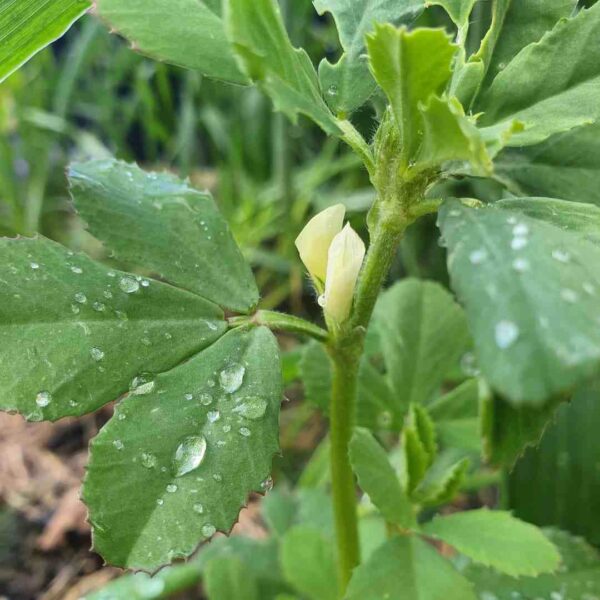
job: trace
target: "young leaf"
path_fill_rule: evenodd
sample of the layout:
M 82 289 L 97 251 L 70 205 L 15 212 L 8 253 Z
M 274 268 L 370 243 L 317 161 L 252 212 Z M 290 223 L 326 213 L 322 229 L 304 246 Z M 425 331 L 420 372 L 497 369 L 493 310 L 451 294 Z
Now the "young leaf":
M 155 281 L 109 269 L 80 254 L 76 254 L 45 238 L 29 239 L 0 239 L 0 407 L 4 410 L 16 410 L 31 420 L 56 419 L 69 415 L 80 415 L 92 411 L 129 390 L 131 380 L 145 372 L 156 373 L 173 367 L 218 339 L 226 329 L 222 311 L 215 305 L 189 293 Z
M 234 556 L 229 557 L 223 556 L 210 560 L 206 567 L 204 579 L 204 587 L 208 597 L 217 600 L 259 600 L 258 584 L 253 572 L 238 558 Z
M 0 83 L 38 52 L 63 35 L 77 19 L 85 13 L 91 5 L 90 0 L 48 0 L 44 2 L 37 0 L 0 0 Z
M 387 0 L 312 0 L 319 15 L 330 12 L 335 20 L 344 52 L 339 61 L 332 65 L 326 58 L 319 64 L 319 77 L 329 105 L 338 113 L 349 113 L 360 107 L 373 94 L 377 87 L 369 71 L 367 59 L 364 55 L 366 34 L 372 31 L 375 23 L 409 24 L 417 18 L 423 9 L 423 0 L 399 0 L 391 3 Z
M 546 430 L 538 447 L 529 449 L 510 474 L 508 485 L 508 503 L 518 517 L 538 525 L 553 524 L 583 536 L 594 544 L 600 544 L 600 523 L 597 517 L 600 500 L 600 472 L 598 468 L 598 457 L 600 453 L 600 438 L 597 434 L 600 423 L 600 391 L 596 385 L 577 392 L 569 404 L 564 404 L 557 410 L 555 419 Z
M 432 462 L 432 458 L 427 451 L 423 442 L 419 436 L 418 432 L 412 427 L 406 427 L 402 432 L 402 469 L 400 474 L 403 486 L 411 497 L 424 478 L 428 468 Z
M 540 144 L 518 148 L 510 148 L 501 153 L 495 160 L 495 176 L 517 196 L 529 195 L 550 197 L 576 201 L 590 202 L 600 206 L 600 187 L 597 183 L 600 177 L 600 124 L 595 123 L 573 129 L 567 132 L 556 134 Z
M 429 469 L 424 479 L 415 491 L 415 500 L 420 503 L 426 506 L 438 506 L 452 501 L 459 491 L 464 482 L 471 463 L 468 458 L 464 458 L 459 461 L 449 466 L 444 468 L 445 461 L 440 460 Z
M 481 564 L 492 567 L 504 573 L 514 576 L 534 576 L 544 572 L 554 571 L 559 566 L 560 556 L 557 550 L 536 527 L 514 518 L 510 513 L 483 509 L 455 513 L 447 516 L 437 517 L 422 527 L 423 533 L 452 545 L 460 552 Z
M 600 329 L 589 326 L 597 320 L 597 294 L 600 289 L 600 209 L 594 206 L 554 200 L 529 198 L 504 201 L 481 209 L 469 208 L 458 202 L 449 202 L 441 209 L 439 222 L 448 251 L 448 263 L 453 286 L 466 309 L 481 369 L 493 387 L 515 404 L 542 405 L 548 398 L 564 393 L 596 373 L 600 364 Z
M 350 459 L 353 469 L 357 476 L 359 484 L 364 492 L 368 494 L 372 502 L 380 510 L 386 521 L 396 524 L 403 528 L 408 529 L 416 525 L 415 515 L 410 501 L 402 487 L 383 447 L 377 442 L 369 431 L 364 429 L 357 429 L 353 435 L 350 447 Z
M 217 531 L 229 532 L 250 491 L 263 491 L 261 484 L 269 475 L 273 455 L 278 449 L 278 417 L 282 391 L 277 342 L 268 330 L 259 328 L 249 331 L 232 330 L 210 347 L 187 362 L 155 378 L 153 387 L 142 394 L 127 396 L 116 408 L 116 413 L 92 443 L 90 462 L 84 485 L 83 497 L 90 511 L 90 520 L 94 529 L 94 548 L 114 565 L 151 570 L 180 557 L 190 556 L 200 540 L 210 538 Z M 122 502 L 125 481 L 129 501 Z
M 440 386 L 451 367 L 455 364 L 467 345 L 468 335 L 466 320 L 462 310 L 447 291 L 436 283 L 408 279 L 391 287 L 380 296 L 376 307 L 375 324 L 380 340 L 382 352 L 387 368 L 387 376 L 396 395 L 396 402 L 405 405 L 426 403 Z
M 310 526 L 298 525 L 287 532 L 282 540 L 280 558 L 282 569 L 287 580 L 299 592 L 309 600 L 338 600 L 338 593 L 337 576 L 332 544 L 323 536 L 322 532 Z
M 286 114 L 295 123 L 298 113 L 306 115 L 318 124 L 325 132 L 335 135 L 340 134 L 336 121 L 322 97 L 316 72 L 306 52 L 293 47 L 286 32 L 276 0 L 226 0 L 225 9 L 229 36 L 246 74 L 253 80 L 257 81 L 274 103 L 276 109 Z
M 441 598 L 448 600 L 476 600 L 471 584 L 445 559 L 430 545 L 413 535 L 394 537 L 381 546 L 367 561 L 355 569 L 347 593 L 346 600 L 404 600 L 411 598 L 427 600 Z
M 400 143 L 405 168 L 414 158 L 421 140 L 422 120 L 419 110 L 419 104 L 427 102 L 432 95 L 439 94 L 443 91 L 450 78 L 451 72 L 451 63 L 457 47 L 451 43 L 450 37 L 441 29 L 419 29 L 409 32 L 404 28 L 397 29 L 390 24 L 376 25 L 375 31 L 367 36 L 367 45 L 371 69 L 376 80 L 389 98 L 400 133 Z
M 247 77 L 242 73 L 237 64 L 231 47 L 226 35 L 221 13 L 221 0 L 128 0 L 126 4 L 119 0 L 95 0 L 95 10 L 110 26 L 131 41 L 134 48 L 155 59 L 197 71 L 208 77 L 238 84 L 248 83 Z
M 600 5 L 596 4 L 592 8 L 580 11 L 574 18 L 562 21 L 538 43 L 527 47 L 497 76 L 478 104 L 478 109 L 485 112 L 481 118 L 481 126 L 489 126 L 514 120 L 524 123 L 526 129 L 510 138 L 508 145 L 521 146 L 539 143 L 553 134 L 595 121 L 600 118 L 600 108 L 595 99 L 600 90 L 600 40 L 596 33 L 600 25 Z M 585 40 L 591 40 L 582 52 L 581 42 Z M 553 77 L 547 77 L 550 71 Z
M 552 529 L 546 529 L 543 534 L 559 549 L 562 560 L 560 572 L 536 577 L 513 578 L 493 570 L 476 565 L 469 565 L 464 573 L 474 584 L 478 593 L 483 597 L 491 592 L 497 600 L 512 600 L 516 598 L 557 600 L 561 598 L 572 600 L 592 600 L 595 591 L 600 589 L 600 557 L 597 550 L 580 538 L 574 537 L 567 533 Z
M 171 283 L 184 288 L 233 311 L 248 312 L 258 303 L 258 293 L 252 273 L 235 242 L 225 220 L 217 210 L 209 194 L 195 190 L 187 183 L 167 173 L 147 173 L 136 166 L 113 160 L 100 160 L 70 166 L 69 177 L 74 202 L 92 234 L 103 242 L 121 259 L 135 265 L 149 268 Z

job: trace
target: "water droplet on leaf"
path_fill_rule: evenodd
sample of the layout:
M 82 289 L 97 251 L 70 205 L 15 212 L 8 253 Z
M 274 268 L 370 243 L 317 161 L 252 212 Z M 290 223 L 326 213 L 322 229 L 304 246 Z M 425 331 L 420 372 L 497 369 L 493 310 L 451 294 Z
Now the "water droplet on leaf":
M 225 368 L 220 372 L 219 377 L 221 387 L 228 393 L 234 393 L 241 387 L 245 371 L 244 365 L 236 364 Z
M 180 477 L 194 470 L 200 466 L 204 459 L 206 453 L 207 445 L 206 439 L 202 436 L 189 436 L 182 441 L 176 450 L 173 462 L 175 476 Z

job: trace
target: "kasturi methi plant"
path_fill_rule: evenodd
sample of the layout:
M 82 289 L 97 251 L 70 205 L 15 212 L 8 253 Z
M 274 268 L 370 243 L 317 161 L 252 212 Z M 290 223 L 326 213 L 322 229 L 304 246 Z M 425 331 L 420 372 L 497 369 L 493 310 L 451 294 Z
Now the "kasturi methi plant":
M 441 460 L 440 445 L 483 450 L 490 464 L 511 466 L 527 444 L 536 443 L 557 406 L 598 374 L 600 363 L 600 215 L 597 180 L 573 170 L 568 155 L 596 152 L 600 106 L 600 4 L 583 10 L 574 0 L 493 0 L 489 25 L 471 16 L 485 3 L 474 0 L 314 0 L 317 13 L 334 17 L 342 50 L 338 61 L 323 59 L 317 70 L 306 52 L 292 46 L 275 0 L 96 0 L 92 12 L 148 55 L 235 85 L 259 87 L 294 123 L 302 115 L 347 144 L 360 158 L 377 195 L 367 217 L 369 238 L 366 244 L 345 220 L 345 207 L 336 203 L 310 219 L 295 242 L 324 315 L 325 328 L 291 315 L 263 310 L 252 272 L 210 195 L 169 174 L 149 172 L 114 159 L 73 164 L 67 173 L 76 210 L 121 269 L 99 263 L 43 237 L 0 239 L 0 406 L 35 421 L 82 415 L 118 398 L 114 414 L 92 443 L 83 494 L 93 529 L 94 549 L 113 565 L 150 571 L 191 554 L 218 531 L 228 533 L 251 492 L 269 492 L 271 460 L 278 451 L 278 419 L 283 390 L 278 346 L 273 331 L 282 330 L 312 339 L 302 358 L 307 396 L 328 414 L 330 473 L 335 549 L 303 531 L 280 549 L 288 589 L 277 598 L 467 600 L 477 598 L 597 598 L 600 585 L 571 559 L 575 542 L 554 531 L 543 532 L 506 512 L 481 509 L 431 516 L 462 489 L 469 466 L 469 459 Z M 1 42 L 0 73 L 5 76 L 60 33 L 90 5 L 82 0 L 53 0 L 39 10 L 35 2 L 1 3 L 0 20 L 19 18 L 23 24 Z M 431 213 L 436 214 L 455 299 L 438 284 L 409 279 L 382 291 L 406 229 Z M 380 546 L 361 559 L 356 490 L 360 488 L 387 525 Z M 449 180 L 475 185 L 487 178 L 502 187 L 501 199 L 448 197 Z M 442 387 L 450 371 L 471 344 L 476 365 L 457 388 Z M 352 116 L 365 105 L 376 106 L 377 122 L 373 138 L 356 129 Z M 238 598 L 223 591 L 237 573 L 206 575 L 214 598 Z M 462 568 L 435 550 L 432 540 L 446 543 L 472 562 Z M 421 26 L 433 9 L 448 16 L 448 29 Z M 302 576 L 303 560 L 316 562 L 315 574 Z

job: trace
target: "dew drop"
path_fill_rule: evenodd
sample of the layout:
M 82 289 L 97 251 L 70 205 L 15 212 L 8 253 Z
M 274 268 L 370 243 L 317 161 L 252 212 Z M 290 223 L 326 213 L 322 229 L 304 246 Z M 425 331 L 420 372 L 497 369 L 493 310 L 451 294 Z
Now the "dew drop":
M 513 235 L 516 236 L 525 236 L 529 233 L 529 229 L 527 225 L 523 223 L 519 223 L 521 224 L 516 224 L 513 228 Z
M 552 251 L 552 258 L 559 262 L 565 264 L 569 263 L 571 258 L 569 253 L 559 249 L 556 249 Z
M 36 405 L 41 408 L 48 406 L 52 400 L 52 396 L 49 392 L 45 391 L 42 391 L 37 394 L 36 399 Z
M 220 412 L 218 411 L 209 411 L 207 414 L 207 418 L 210 423 L 214 423 L 220 419 Z
M 237 391 L 242 385 L 245 369 L 243 365 L 239 364 L 234 364 L 222 370 L 219 375 L 219 379 L 221 386 L 226 392 L 231 394 Z
M 332 84 L 328 87 L 327 91 L 327 95 L 332 98 L 336 98 L 338 96 L 339 92 L 338 86 L 334 84 Z
M 317 302 L 320 307 L 324 308 L 326 303 L 326 299 L 324 294 L 318 295 Z
M 233 412 L 237 413 L 243 417 L 248 419 L 255 420 L 262 418 L 264 416 L 267 406 L 267 402 L 265 399 L 258 397 L 250 397 L 245 399 L 243 403 L 240 404 L 233 409 Z
M 80 308 L 77 304 L 73 304 L 71 305 L 71 309 L 73 313 L 74 314 L 79 314 L 80 312 Z
M 204 512 L 204 508 L 202 504 L 201 503 L 197 503 L 193 505 L 193 509 L 196 513 L 201 514 L 205 513 Z
M 596 291 L 594 286 L 590 283 L 589 282 L 585 282 L 582 286 L 583 290 L 588 294 L 594 296 Z
M 178 487 L 177 485 L 173 484 L 168 484 L 166 487 L 166 491 L 170 493 L 174 493 L 177 491 Z
M 146 279 L 142 279 L 141 282 L 142 287 L 144 287 L 146 288 L 150 286 L 150 281 Z
M 272 477 L 269 476 L 269 477 L 261 482 L 260 486 L 263 491 L 267 492 L 273 489 L 273 481 Z
M 214 473 L 212 477 L 217 482 L 221 482 L 223 478 L 221 477 L 223 476 L 218 473 Z
M 231 426 L 229 425 L 224 425 L 222 429 L 224 433 L 229 433 L 231 430 Z
M 192 393 L 188 393 L 184 394 L 185 401 L 189 401 L 193 400 L 193 394 Z
M 103 293 L 104 297 L 107 299 L 112 299 L 113 297 L 113 295 L 111 291 L 107 290 L 106 289 Z
M 251 435 L 251 430 L 245 427 L 241 427 L 239 430 L 239 432 L 242 436 L 246 437 L 250 437 Z
M 162 506 L 164 504 L 164 500 L 162 498 L 158 498 L 156 502 L 158 506 Z
M 501 349 L 505 349 L 513 345 L 516 341 L 519 335 L 519 330 L 516 324 L 511 321 L 504 320 L 497 323 L 495 329 L 495 338 L 497 346 Z
M 216 532 L 216 528 L 211 524 L 205 524 L 202 528 L 202 535 L 207 538 L 209 538 L 213 536 Z
M 122 291 L 126 293 L 133 293 L 138 291 L 140 286 L 139 282 L 132 277 L 126 276 L 121 278 L 119 282 L 119 286 Z
M 31 262 L 30 265 L 30 266 L 32 270 L 36 270 L 40 268 L 40 266 L 39 264 L 35 262 Z
M 76 266 L 71 266 L 71 271 L 76 274 L 82 274 L 83 272 L 83 271 L 80 267 Z
M 106 307 L 102 302 L 94 302 L 92 306 L 93 309 L 97 312 L 104 312 Z
M 92 347 L 90 351 L 90 354 L 93 360 L 98 362 L 102 360 L 105 356 L 105 354 L 100 348 L 96 347 Z
M 77 292 L 74 296 L 74 300 L 78 303 L 80 304 L 84 304 L 87 302 L 87 298 L 85 294 L 81 292 Z
M 488 255 L 487 251 L 484 249 L 479 249 L 471 252 L 469 256 L 469 261 L 474 265 L 478 265 L 482 263 L 487 259 Z
M 141 456 L 141 461 L 142 465 L 146 468 L 151 469 L 156 467 L 157 461 L 156 456 L 153 454 L 148 452 L 144 452 Z
M 520 236 L 518 237 L 514 237 L 511 242 L 511 248 L 514 250 L 520 250 L 526 247 L 528 243 L 528 241 L 526 237 Z
M 209 406 L 213 401 L 213 397 L 209 394 L 202 394 L 200 397 L 200 401 L 203 406 Z
M 207 445 L 206 439 L 202 436 L 188 436 L 181 442 L 176 451 L 173 462 L 173 466 L 176 478 L 182 476 L 198 468 L 203 461 L 206 453 Z
M 578 299 L 578 295 L 574 290 L 567 288 L 563 289 L 562 289 L 560 294 L 562 299 L 567 302 L 572 303 L 576 303 Z
M 472 352 L 467 352 L 461 357 L 460 364 L 461 369 L 464 374 L 469 377 L 474 377 L 479 375 L 480 371 L 477 364 L 477 360 L 475 356 Z
M 148 394 L 154 390 L 155 386 L 155 381 L 147 376 L 143 375 L 139 375 L 133 379 L 130 385 L 130 394 L 135 395 L 144 395 Z
M 122 441 L 117 439 L 112 442 L 114 447 L 118 450 L 123 450 L 124 446 L 123 442 Z
M 530 266 L 530 264 L 528 260 L 524 258 L 518 258 L 513 261 L 513 267 L 517 272 L 521 272 L 521 273 L 529 270 Z
M 386 429 L 389 428 L 392 422 L 392 414 L 388 411 L 382 411 L 377 417 L 377 422 L 379 427 Z

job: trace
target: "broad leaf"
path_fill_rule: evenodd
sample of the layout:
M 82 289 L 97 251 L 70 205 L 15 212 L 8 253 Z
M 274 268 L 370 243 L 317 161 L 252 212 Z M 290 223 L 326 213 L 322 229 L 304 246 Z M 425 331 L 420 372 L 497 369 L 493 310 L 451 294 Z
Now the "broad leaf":
M 545 432 L 538 447 L 527 451 L 511 473 L 508 484 L 508 504 L 517 516 L 538 525 L 554 525 L 583 536 L 595 545 L 600 544 L 600 523 L 597 517 L 600 507 L 600 472 L 598 468 L 598 458 L 600 454 L 600 438 L 597 431 L 600 426 L 600 390 L 591 387 L 576 394 L 570 404 L 561 406 L 558 410 L 554 421 Z
M 387 376 L 396 395 L 396 402 L 404 405 L 426 403 L 431 399 L 467 345 L 468 331 L 464 313 L 448 292 L 437 283 L 409 279 L 395 285 L 381 295 L 376 306 L 375 323 L 381 346 L 381 351 L 387 367 Z
M 354 570 L 345 600 L 406 600 L 407 598 L 423 600 L 436 600 L 441 597 L 447 600 L 476 600 L 471 584 L 445 559 L 429 544 L 415 536 L 396 536 L 381 546 L 369 559 Z
M 495 176 L 514 193 L 519 196 L 527 195 L 560 198 L 578 202 L 583 201 L 600 205 L 600 187 L 598 183 L 600 176 L 600 124 L 592 124 L 554 135 L 540 144 L 518 148 L 507 149 L 495 159 Z
M 367 45 L 371 69 L 375 78 L 389 99 L 400 134 L 400 144 L 403 167 L 406 168 L 414 158 L 421 142 L 423 125 L 419 109 L 419 105 L 428 101 L 430 96 L 441 93 L 450 79 L 452 60 L 457 48 L 442 29 L 418 29 L 409 33 L 405 28 L 397 29 L 390 24 L 376 26 L 375 31 L 367 36 Z
M 350 446 L 350 459 L 353 469 L 357 476 L 359 484 L 364 492 L 368 494 L 372 502 L 380 510 L 386 521 L 396 524 L 404 528 L 410 528 L 416 524 L 415 517 L 411 503 L 400 483 L 397 474 L 391 464 L 385 451 L 368 430 L 358 428 L 353 435 Z
M 558 600 L 563 598 L 567 600 L 591 600 L 595 597 L 595 592 L 600 589 L 600 557 L 597 551 L 583 540 L 557 530 L 544 530 L 545 534 L 550 541 L 555 544 L 561 554 L 562 562 L 559 573 L 543 575 L 533 578 L 528 577 L 516 579 L 477 565 L 471 565 L 463 572 L 474 584 L 480 598 L 494 597 L 498 600 L 512 600 L 519 598 L 526 600 Z
M 416 19 L 423 9 L 423 0 L 313 0 L 316 9 L 320 15 L 330 11 L 335 20 L 344 54 L 335 65 L 324 59 L 319 66 L 319 77 L 329 105 L 338 113 L 349 113 L 360 107 L 375 91 L 377 87 L 369 71 L 367 59 L 365 55 L 365 36 L 372 31 L 375 23 L 409 24 Z
M 258 83 L 271 98 L 277 110 L 285 113 L 295 123 L 298 113 L 302 113 L 313 120 L 329 134 L 340 134 L 339 129 L 334 118 L 322 97 L 316 72 L 306 52 L 293 47 L 286 32 L 276 0 L 226 0 L 226 6 L 228 33 L 246 74 Z
M 338 591 L 336 565 L 333 553 L 333 545 L 319 530 L 309 526 L 299 525 L 287 531 L 281 543 L 280 558 L 282 570 L 288 582 L 293 585 L 296 590 L 309 600 L 339 600 Z
M 125 3 L 120 0 L 95 0 L 96 11 L 111 27 L 131 41 L 134 47 L 152 58 L 197 71 L 208 77 L 239 84 L 249 83 L 243 74 L 238 66 L 226 35 L 221 13 L 221 0 L 129 0 Z
M 497 76 L 478 104 L 478 110 L 485 111 L 480 121 L 484 127 L 517 119 L 525 125 L 525 130 L 513 136 L 507 143 L 512 146 L 532 145 L 541 142 L 553 134 L 591 123 L 600 118 L 600 106 L 596 101 L 600 88 L 600 39 L 596 34 L 600 25 L 600 4 L 579 12 L 574 18 L 562 21 L 538 43 L 527 47 Z
M 233 239 L 226 221 L 217 210 L 209 193 L 196 191 L 187 183 L 167 173 L 148 173 L 135 166 L 113 160 L 101 160 L 73 165 L 68 172 L 71 190 L 77 208 L 92 234 L 99 239 L 121 259 L 136 266 L 148 268 L 173 284 L 184 288 L 233 311 L 248 312 L 258 303 L 258 292 L 250 269 Z
M 238 557 L 216 557 L 208 563 L 205 570 L 204 587 L 208 597 L 220 600 L 259 600 L 258 584 L 254 575 Z
M 4 410 L 16 410 L 31 420 L 56 419 L 69 415 L 80 415 L 92 411 L 129 390 L 132 380 L 146 372 L 157 373 L 173 367 L 218 339 L 226 329 L 222 311 L 217 306 L 189 293 L 152 280 L 109 269 L 80 254 L 76 254 L 45 238 L 33 239 L 0 239 L 0 407 Z
M 554 571 L 559 566 L 560 556 L 556 549 L 536 527 L 512 517 L 508 512 L 481 509 L 462 512 L 436 518 L 422 527 L 422 531 L 427 535 L 446 542 L 476 562 L 513 576 L 534 576 L 544 572 Z
M 47 0 L 43 2 L 39 0 L 0 0 L 0 83 L 34 55 L 65 33 L 75 21 L 87 11 L 91 5 L 90 0 Z
M 249 331 L 234 330 L 184 364 L 155 378 L 153 386 L 136 395 L 128 395 L 117 407 L 113 417 L 94 440 L 83 494 L 94 530 L 94 549 L 114 565 L 151 570 L 176 558 L 189 556 L 201 540 L 210 538 L 217 531 L 229 532 L 250 491 L 264 491 L 262 483 L 269 475 L 273 455 L 278 449 L 278 417 L 282 391 L 277 344 L 269 330 L 259 328 Z M 129 501 L 122 501 L 126 491 Z
M 493 387 L 515 404 L 541 405 L 548 399 L 568 391 L 597 372 L 600 362 L 600 329 L 589 325 L 597 322 L 597 295 L 600 291 L 600 209 L 592 205 L 530 198 L 505 201 L 481 209 L 469 208 L 456 201 L 448 202 L 440 211 L 439 222 L 448 251 L 448 264 L 453 287 L 466 309 L 482 372 Z

